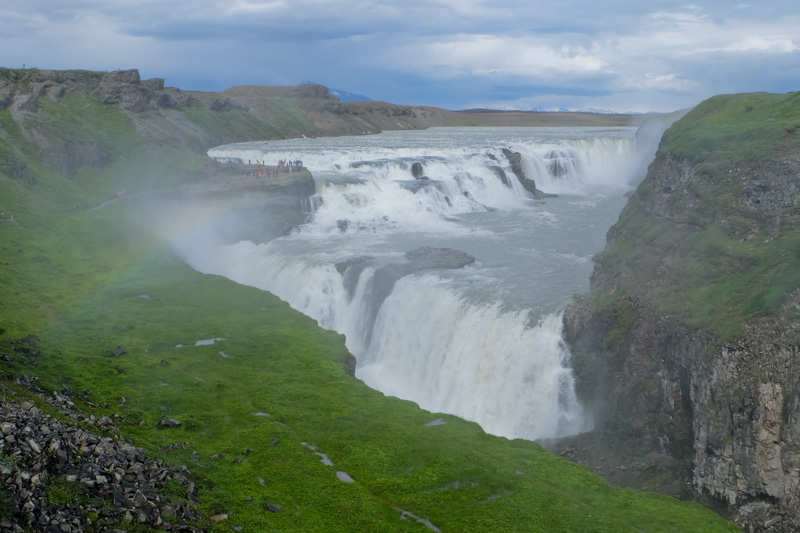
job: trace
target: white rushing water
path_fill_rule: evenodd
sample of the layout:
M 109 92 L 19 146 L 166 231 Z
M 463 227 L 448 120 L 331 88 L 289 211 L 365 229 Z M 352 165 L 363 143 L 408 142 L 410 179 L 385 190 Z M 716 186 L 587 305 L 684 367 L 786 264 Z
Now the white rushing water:
M 439 128 L 425 131 L 393 132 L 370 136 L 243 143 L 215 148 L 208 155 L 219 159 L 276 164 L 278 160 L 301 160 L 317 180 L 317 195 L 309 205 L 309 221 L 288 236 L 265 243 L 242 242 L 215 247 L 205 235 L 176 240 L 176 246 L 187 262 L 200 271 L 224 275 L 235 281 L 271 291 L 325 327 L 346 334 L 348 348 L 357 357 L 357 377 L 384 393 L 415 401 L 426 410 L 450 413 L 478 422 L 487 432 L 511 438 L 542 439 L 574 434 L 591 428 L 575 395 L 568 352 L 561 339 L 561 313 L 573 294 L 586 291 L 592 267 L 591 256 L 602 248 L 605 234 L 626 201 L 624 194 L 640 177 L 631 174 L 638 166 L 634 128 Z M 475 257 L 475 263 L 459 269 L 423 269 L 387 283 L 374 275 L 386 265 L 407 262 L 404 253 L 421 246 L 459 249 Z M 545 191 L 560 197 L 533 201 L 513 173 L 503 148 L 519 153 L 525 174 Z M 414 171 L 430 179 L 414 180 Z

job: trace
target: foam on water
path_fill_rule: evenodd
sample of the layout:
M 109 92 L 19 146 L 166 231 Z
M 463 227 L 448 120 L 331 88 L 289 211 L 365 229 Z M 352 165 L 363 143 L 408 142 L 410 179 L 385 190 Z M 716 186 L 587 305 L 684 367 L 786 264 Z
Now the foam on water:
M 302 160 L 317 180 L 317 197 L 308 203 L 309 221 L 289 236 L 263 244 L 244 242 L 209 248 L 200 243 L 214 239 L 175 240 L 179 252 L 193 267 L 270 291 L 327 328 L 346 334 L 348 349 L 357 357 L 357 376 L 376 389 L 412 401 L 433 412 L 447 412 L 479 423 L 487 432 L 512 438 L 551 438 L 581 432 L 592 427 L 576 397 L 567 349 L 561 338 L 561 312 L 572 294 L 586 289 L 591 268 L 589 257 L 601 248 L 604 236 L 624 203 L 621 192 L 632 181 L 631 170 L 636 148 L 633 129 L 473 129 L 403 132 L 355 138 L 308 139 L 227 145 L 208 152 L 213 157 L 272 164 L 279 159 Z M 477 263 L 456 271 L 424 270 L 398 279 L 387 296 L 375 287 L 375 274 L 384 264 L 405 261 L 404 252 L 422 245 L 459 248 L 475 256 Z M 524 173 L 542 190 L 567 195 L 541 205 L 529 197 L 502 149 L 521 153 Z M 414 180 L 414 164 L 425 175 L 429 180 Z
M 280 159 L 299 160 L 311 170 L 318 182 L 313 220 L 301 230 L 315 233 L 444 230 L 451 219 L 461 214 L 498 209 L 520 209 L 531 200 L 503 150 L 507 148 L 521 154 L 523 172 L 543 192 L 562 194 L 582 193 L 597 188 L 626 188 L 636 146 L 632 128 L 607 131 L 573 130 L 572 138 L 558 138 L 568 130 L 541 135 L 526 135 L 516 129 L 506 129 L 515 134 L 508 141 L 500 137 L 472 138 L 467 146 L 458 144 L 468 138 L 453 131 L 412 132 L 433 137 L 428 145 L 410 141 L 396 132 L 374 136 L 328 140 L 304 139 L 264 143 L 241 143 L 219 147 L 209 151 L 209 156 L 222 160 L 275 163 Z M 426 179 L 415 180 L 411 170 L 416 164 Z M 321 147 L 332 143 L 340 145 L 337 151 Z M 380 140 L 392 144 L 381 147 Z

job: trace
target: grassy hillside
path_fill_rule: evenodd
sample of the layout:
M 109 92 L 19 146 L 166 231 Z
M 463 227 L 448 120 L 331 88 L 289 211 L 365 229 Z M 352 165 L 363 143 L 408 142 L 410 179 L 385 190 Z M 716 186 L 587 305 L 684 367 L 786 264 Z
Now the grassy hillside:
M 621 335 L 630 321 L 627 298 L 644 296 L 659 306 L 655 313 L 678 315 L 687 325 L 708 330 L 723 341 L 736 339 L 747 319 L 778 313 L 787 324 L 799 318 L 794 308 L 783 308 L 800 285 L 800 223 L 796 206 L 797 184 L 791 162 L 800 156 L 800 92 L 782 95 L 758 94 L 718 96 L 700 104 L 664 134 L 656 161 L 651 167 L 652 178 L 643 182 L 608 235 L 612 236 L 601 257 L 602 282 L 597 285 L 607 294 L 595 300 L 597 310 L 607 309 L 620 323 L 618 331 Z
M 400 518 L 405 510 L 445 531 L 732 531 L 736 528 L 698 505 L 612 487 L 585 468 L 570 463 L 530 442 L 488 436 L 476 424 L 418 409 L 415 404 L 383 396 L 347 374 L 349 355 L 339 334 L 325 330 L 272 295 L 187 268 L 153 232 L 149 220 L 164 200 L 159 193 L 135 194 L 166 189 L 196 177 L 204 165 L 195 148 L 207 140 L 227 135 L 265 136 L 273 126 L 236 113 L 180 108 L 161 113 L 132 113 L 104 104 L 93 95 L 67 94 L 56 100 L 45 100 L 21 122 L 9 109 L 0 112 L 0 239 L 0 351 L 12 359 L 0 362 L 4 378 L 20 374 L 38 376 L 43 389 L 71 392 L 77 404 L 96 416 L 117 415 L 122 437 L 171 462 L 189 465 L 199 486 L 199 508 L 205 517 L 227 512 L 228 520 L 202 523 L 210 531 L 366 531 L 429 531 L 422 522 Z M 30 334 L 38 335 L 40 356 L 15 352 L 12 341 Z M 156 424 L 163 415 L 183 422 L 178 429 L 161 429 Z M 337 479 L 337 471 L 346 472 L 355 481 L 348 484 Z M 128 193 L 99 209 L 86 209 L 114 199 L 122 189 Z M 335 466 L 325 465 L 313 448 L 329 457 Z M 26 392 L 6 383 L 3 394 Z M 281 506 L 280 513 L 264 509 L 268 502 Z M 111 355 L 117 345 L 127 350 L 123 356 Z M 196 341 L 212 339 L 216 343 L 195 346 Z M 425 425 L 441 417 L 444 425 Z
M 690 111 L 684 119 L 676 123 L 663 137 L 662 150 L 681 158 L 687 158 L 696 163 L 705 163 L 709 165 L 709 172 L 722 168 L 729 168 L 745 162 L 751 163 L 770 158 L 796 155 L 800 149 L 800 138 L 795 134 L 800 127 L 800 92 L 781 95 L 766 93 L 758 93 L 718 96 L 705 101 Z

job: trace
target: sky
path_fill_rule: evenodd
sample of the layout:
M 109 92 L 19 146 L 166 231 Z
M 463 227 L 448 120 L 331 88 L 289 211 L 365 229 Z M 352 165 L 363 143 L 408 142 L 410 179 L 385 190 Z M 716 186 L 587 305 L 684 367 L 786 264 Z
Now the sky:
M 688 108 L 713 95 L 761 91 L 784 93 L 800 90 L 800 2 L 796 0 L 763 0 L 751 3 L 710 0 L 692 4 L 655 0 L 166 0 L 4 0 L 0 6 L 0 66 L 15 68 L 110 70 L 137 68 L 143 78 L 164 78 L 167 85 L 187 90 L 220 91 L 236 85 L 294 85 L 309 81 L 391 103 L 459 109 L 481 108 L 526 110 L 535 109 L 605 110 L 616 112 L 664 112 Z

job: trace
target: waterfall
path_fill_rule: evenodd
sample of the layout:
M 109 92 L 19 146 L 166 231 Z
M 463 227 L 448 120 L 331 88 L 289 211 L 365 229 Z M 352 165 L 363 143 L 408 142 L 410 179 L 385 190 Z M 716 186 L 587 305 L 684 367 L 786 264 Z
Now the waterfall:
M 561 341 L 561 314 L 548 315 L 533 327 L 529 326 L 527 313 L 503 312 L 497 303 L 487 306 L 474 305 L 443 287 L 436 276 L 427 275 L 418 279 L 401 281 L 383 306 L 374 327 L 373 340 L 363 356 L 358 375 L 368 384 L 388 394 L 416 401 L 422 408 L 436 412 L 448 412 L 469 420 L 478 421 L 487 432 L 511 438 L 557 437 L 587 430 L 582 410 L 574 395 L 571 372 L 566 366 L 568 354 Z
M 526 311 L 505 311 L 500 303 L 480 304 L 455 291 L 448 281 L 430 273 L 405 277 L 399 280 L 385 300 L 377 302 L 372 298 L 375 267 L 356 264 L 339 272 L 332 257 L 297 258 L 276 250 L 276 245 L 243 242 L 221 247 L 200 270 L 223 275 L 235 281 L 270 291 L 288 302 L 292 307 L 317 320 L 322 327 L 344 333 L 350 350 L 358 359 L 356 375 L 369 385 L 388 394 L 415 401 L 423 408 L 435 412 L 447 412 L 479 423 L 487 432 L 511 438 L 550 438 L 577 433 L 590 428 L 573 391 L 571 370 L 567 366 L 569 354 L 561 340 L 561 313 L 547 314 L 534 324 Z M 189 263 L 197 265 L 204 261 L 187 253 Z
M 604 236 L 624 203 L 621 192 L 628 182 L 636 147 L 632 129 L 598 130 L 497 129 L 406 132 L 356 138 L 314 139 L 229 145 L 210 150 L 209 155 L 218 159 L 264 161 L 301 159 L 317 179 L 317 193 L 303 208 L 310 218 L 290 235 L 266 243 L 240 242 L 206 249 L 195 240 L 174 239 L 179 253 L 194 268 L 273 292 L 296 309 L 316 319 L 322 327 L 346 334 L 348 348 L 357 358 L 356 376 L 384 393 L 411 400 L 430 411 L 450 413 L 479 423 L 487 432 L 511 438 L 542 439 L 574 434 L 592 428 L 575 394 L 568 351 L 561 338 L 561 312 L 571 296 L 587 287 L 592 255 L 601 249 Z M 457 270 L 426 269 L 401 275 L 388 289 L 375 276 L 385 265 L 406 264 L 405 252 L 422 245 L 457 248 L 475 256 L 476 263 Z M 567 196 L 542 203 L 531 198 L 502 149 L 519 152 L 522 170 L 542 190 Z

